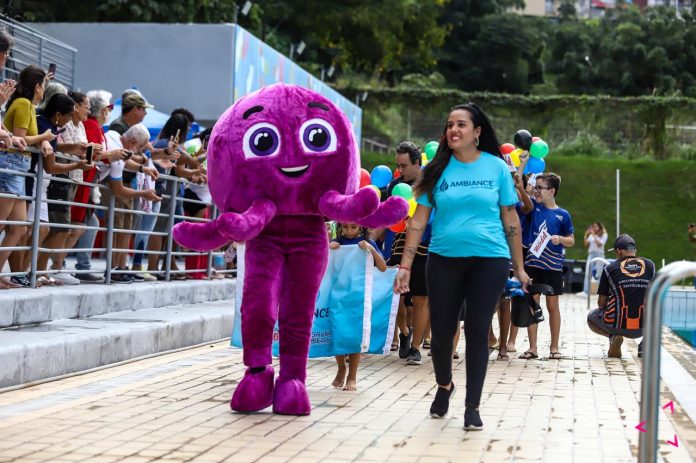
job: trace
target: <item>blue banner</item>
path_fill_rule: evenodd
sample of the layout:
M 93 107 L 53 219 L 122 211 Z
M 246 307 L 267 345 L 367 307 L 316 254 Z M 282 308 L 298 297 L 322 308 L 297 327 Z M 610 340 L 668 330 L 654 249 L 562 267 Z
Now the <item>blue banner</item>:
M 355 245 L 348 245 L 329 251 L 329 260 L 326 272 L 322 280 L 316 302 L 309 353 L 309 358 L 326 357 L 354 353 L 389 354 L 400 297 L 392 292 L 393 282 L 397 272 L 397 268 L 388 268 L 386 272 L 381 272 L 375 268 L 372 255 Z M 231 346 L 242 347 L 240 312 L 245 265 L 244 258 L 244 245 L 238 245 L 237 249 L 238 257 L 237 290 L 234 323 L 231 341 Z M 276 324 L 273 339 L 273 355 L 277 356 L 279 352 L 278 340 L 281 335 Z

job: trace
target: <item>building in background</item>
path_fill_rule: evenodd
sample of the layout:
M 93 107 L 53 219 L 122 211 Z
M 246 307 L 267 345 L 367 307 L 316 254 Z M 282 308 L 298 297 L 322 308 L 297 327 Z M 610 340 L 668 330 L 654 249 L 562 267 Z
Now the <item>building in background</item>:
M 558 9 L 562 2 L 561 0 L 525 0 L 525 8 L 514 11 L 520 14 L 531 16 L 537 16 L 556 17 L 558 14 Z M 592 18 L 602 16 L 607 9 L 616 8 L 617 0 L 576 0 L 575 6 L 578 17 L 587 18 Z M 679 10 L 692 8 L 696 0 L 625 0 L 625 4 L 632 4 L 642 8 L 648 7 L 663 6 L 673 7 Z

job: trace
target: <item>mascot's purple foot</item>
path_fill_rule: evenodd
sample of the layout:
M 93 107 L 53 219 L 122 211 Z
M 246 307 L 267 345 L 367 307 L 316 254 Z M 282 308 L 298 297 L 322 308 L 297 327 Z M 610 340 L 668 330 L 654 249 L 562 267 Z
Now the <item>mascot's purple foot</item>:
M 246 413 L 259 411 L 270 406 L 273 402 L 274 394 L 274 370 L 272 366 L 266 366 L 264 371 L 256 373 L 252 373 L 248 367 L 245 374 L 233 394 L 230 405 L 232 410 L 239 412 Z
M 276 382 L 273 394 L 273 412 L 277 414 L 286 415 L 295 415 L 302 416 L 309 415 L 311 411 L 311 405 L 304 382 L 299 379 L 293 378 L 286 378 L 279 376 Z

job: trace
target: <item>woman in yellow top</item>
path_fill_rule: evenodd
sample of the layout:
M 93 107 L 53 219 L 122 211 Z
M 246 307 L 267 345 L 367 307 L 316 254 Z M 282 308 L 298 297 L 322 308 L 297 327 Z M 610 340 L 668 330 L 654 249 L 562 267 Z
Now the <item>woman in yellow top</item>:
M 23 138 L 27 145 L 35 145 L 40 148 L 44 156 L 51 154 L 53 150 L 50 143 L 56 136 L 49 130 L 39 135 L 37 127 L 35 105 L 42 100 L 45 85 L 46 73 L 35 65 L 29 65 L 21 71 L 14 93 L 8 102 L 4 125 L 13 135 Z M 30 157 L 15 151 L 0 151 L 0 195 L 0 221 L 26 221 L 25 176 L 12 172 L 28 172 L 30 165 Z M 14 246 L 27 231 L 27 227 L 12 225 L 6 230 L 5 237 L 0 246 L 0 269 L 2 269 L 10 253 L 6 248 Z M 17 286 L 4 277 L 0 277 L 0 288 L 4 289 Z M 5 226 L 0 223 L 0 231 Z

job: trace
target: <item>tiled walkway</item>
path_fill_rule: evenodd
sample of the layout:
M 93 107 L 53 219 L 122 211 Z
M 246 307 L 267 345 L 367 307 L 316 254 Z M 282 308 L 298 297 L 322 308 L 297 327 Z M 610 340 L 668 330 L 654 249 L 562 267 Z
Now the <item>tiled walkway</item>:
M 395 355 L 364 358 L 359 373 L 358 392 L 343 392 L 329 386 L 335 374 L 334 360 L 310 360 L 308 383 L 313 409 L 310 417 L 277 416 L 267 412 L 250 415 L 233 414 L 227 405 L 232 391 L 243 372 L 240 352 L 219 344 L 161 356 L 29 388 L 0 394 L 0 462 L 197 462 L 297 461 L 492 462 L 522 461 L 565 462 L 636 462 L 638 439 L 640 372 L 634 341 L 626 342 L 623 359 L 606 359 L 606 343 L 586 329 L 584 300 L 566 295 L 562 300 L 563 323 L 560 361 L 548 360 L 548 324 L 540 328 L 540 360 L 490 361 L 481 410 L 485 428 L 482 432 L 463 432 L 463 387 L 454 399 L 451 414 L 444 420 L 430 419 L 427 414 L 434 390 L 432 368 L 426 355 L 422 366 L 407 366 Z M 691 433 L 694 426 L 677 403 L 673 417 L 660 413 L 660 453 L 665 462 L 691 462 L 686 441 L 695 436 L 682 436 L 678 449 L 666 443 L 677 432 Z M 455 382 L 464 387 L 464 355 L 455 365 Z M 521 352 L 525 338 L 521 332 L 518 348 Z M 665 390 L 663 400 L 670 399 L 670 391 Z

